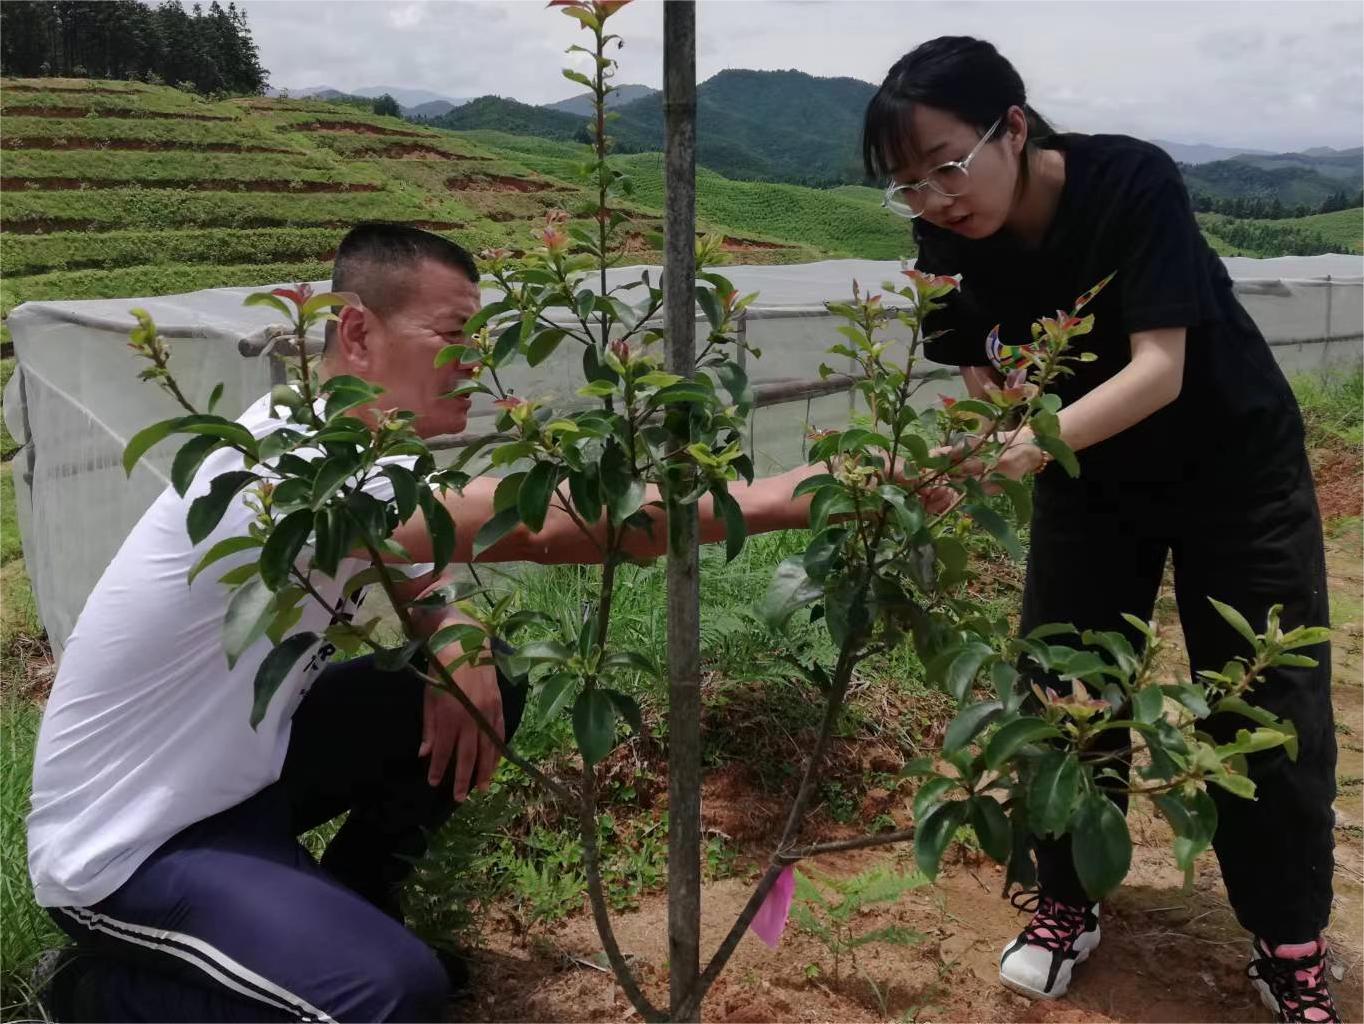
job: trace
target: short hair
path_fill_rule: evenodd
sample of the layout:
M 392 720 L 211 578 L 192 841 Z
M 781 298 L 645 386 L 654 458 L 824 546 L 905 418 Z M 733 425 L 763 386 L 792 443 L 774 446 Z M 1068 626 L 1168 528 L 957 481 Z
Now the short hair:
M 480 278 L 474 259 L 467 250 L 445 237 L 417 228 L 401 224 L 372 222 L 359 224 L 348 231 L 337 248 L 332 270 L 332 291 L 355 293 L 364 305 L 381 314 L 402 306 L 408 296 L 407 275 L 424 261 L 429 260 L 464 273 L 476 285 Z M 335 323 L 328 321 L 325 333 L 327 347 L 331 346 L 336 330 Z

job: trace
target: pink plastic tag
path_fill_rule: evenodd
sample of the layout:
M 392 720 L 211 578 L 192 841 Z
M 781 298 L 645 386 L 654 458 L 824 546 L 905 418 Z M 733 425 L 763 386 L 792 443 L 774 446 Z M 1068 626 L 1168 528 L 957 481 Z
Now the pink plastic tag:
M 777 949 L 787 922 L 795 888 L 794 873 L 794 865 L 787 865 L 779 875 L 751 923 L 750 928 L 769 949 Z

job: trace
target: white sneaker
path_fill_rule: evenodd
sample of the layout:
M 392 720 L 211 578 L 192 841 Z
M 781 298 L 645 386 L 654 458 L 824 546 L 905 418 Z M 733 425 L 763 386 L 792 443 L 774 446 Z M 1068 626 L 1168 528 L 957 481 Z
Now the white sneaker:
M 1033 999 L 1057 999 L 1067 992 L 1075 965 L 1085 961 L 1100 942 L 1099 903 L 1078 906 L 1066 904 L 1034 890 L 1015 893 L 1012 901 L 1021 911 L 1033 910 L 1034 914 L 1028 925 L 1002 952 L 1000 960 L 1000 980 L 1007 988 Z

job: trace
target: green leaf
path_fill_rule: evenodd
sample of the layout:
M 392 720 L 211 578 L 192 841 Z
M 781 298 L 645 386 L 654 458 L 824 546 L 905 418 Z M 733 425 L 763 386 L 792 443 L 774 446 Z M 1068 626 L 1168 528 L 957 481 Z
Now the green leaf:
M 1153 801 L 1166 819 L 1175 835 L 1173 850 L 1176 862 L 1185 872 L 1191 871 L 1196 857 L 1210 847 L 1217 825 L 1217 805 L 1205 790 L 1197 789 L 1188 795 L 1172 792 L 1154 796 Z
M 574 706 L 572 718 L 575 737 L 585 762 L 589 766 L 596 764 L 609 754 L 615 741 L 616 706 L 607 694 L 599 690 L 588 690 L 580 694 Z
M 833 561 L 841 549 L 843 542 L 849 531 L 849 527 L 840 525 L 828 527 L 816 534 L 810 542 L 803 556 L 803 564 L 808 575 L 818 583 L 822 584 L 829 572 Z
M 323 573 L 329 576 L 335 576 L 341 560 L 347 553 L 351 534 L 350 522 L 340 509 L 328 507 L 317 511 L 314 516 L 314 565 Z
M 1077 758 L 1070 751 L 1052 750 L 1042 756 L 1027 791 L 1027 811 L 1032 831 L 1039 836 L 1062 834 L 1074 811 L 1082 773 Z
M 556 328 L 547 328 L 538 332 L 531 338 L 526 347 L 526 361 L 528 365 L 534 367 L 545 361 L 557 348 L 566 335 L 562 329 Z
M 204 569 L 225 557 L 241 551 L 262 546 L 263 542 L 257 538 L 250 536 L 235 536 L 223 539 L 212 546 L 192 569 L 188 575 L 187 584 L 191 583 Z
M 404 670 L 410 663 L 421 647 L 421 641 L 414 639 L 406 642 L 399 647 L 382 649 L 375 653 L 373 663 L 375 668 L 383 672 L 396 672 Z
M 780 632 L 795 611 L 816 601 L 823 595 L 823 588 L 810 579 L 803 563 L 803 556 L 795 555 L 787 558 L 777 567 L 767 592 L 757 610 L 759 616 L 769 629 Z
M 430 637 L 428 643 L 433 651 L 438 651 L 453 643 L 458 642 L 464 651 L 481 650 L 487 641 L 487 635 L 482 628 L 471 623 L 454 623 L 439 630 Z
M 490 358 L 490 362 L 493 367 L 499 367 L 518 349 L 523 325 L 523 321 L 518 320 L 502 331 L 494 345 Z
M 1138 723 L 1151 724 L 1161 717 L 1163 709 L 1164 695 L 1159 685 L 1148 685 L 1135 693 L 1132 698 L 1132 716 Z
M 187 531 L 192 544 L 197 544 L 210 535 L 220 522 L 229 504 L 238 492 L 259 480 L 255 473 L 243 470 L 221 474 L 213 479 L 208 493 L 197 498 L 191 503 L 187 516 Z
M 122 462 L 126 474 L 130 475 L 135 465 L 147 451 L 157 443 L 176 431 L 184 417 L 178 417 L 158 422 L 142 429 L 132 437 L 124 450 Z
M 316 293 L 303 304 L 301 311 L 304 316 L 311 316 L 324 309 L 339 306 L 345 306 L 349 304 L 347 299 L 342 295 L 332 292 Z
M 209 454 L 225 443 L 222 439 L 213 436 L 201 435 L 192 438 L 183 445 L 174 458 L 171 471 L 171 482 L 177 494 L 183 497 L 187 492 L 197 471 Z
M 596 463 L 590 463 L 580 472 L 570 472 L 569 477 L 569 489 L 574 506 L 585 522 L 594 524 L 601 515 L 602 502 L 600 494 L 600 483 Z
M 714 289 L 698 286 L 696 290 L 696 299 L 712 328 L 717 330 L 722 326 L 724 318 L 723 309 Z
M 561 710 L 571 695 L 576 681 L 574 677 L 565 673 L 551 676 L 544 681 L 539 691 L 537 701 L 537 714 L 539 722 L 546 722 Z
M 1207 780 L 1243 799 L 1254 799 L 1256 790 L 1255 783 L 1245 775 L 1233 774 L 1212 774 L 1207 777 Z
M 577 394 L 584 397 L 607 397 L 615 395 L 617 391 L 616 386 L 609 381 L 598 379 L 590 382 L 586 385 L 578 389 Z
M 275 610 L 275 596 L 259 577 L 248 581 L 233 593 L 229 601 L 223 631 L 223 642 L 229 667 L 234 667 L 239 657 L 254 643 L 263 636 Z
M 993 770 L 999 769 L 1023 746 L 1058 736 L 1059 732 L 1054 726 L 1044 720 L 1035 717 L 1023 716 L 1006 723 L 994 734 L 986 750 L 985 757 L 987 767 Z
M 572 652 L 562 643 L 556 640 L 546 640 L 532 641 L 516 651 L 516 655 L 518 659 L 537 664 L 543 662 L 562 663 L 568 661 L 572 656 Z
M 715 367 L 715 373 L 721 384 L 729 394 L 733 403 L 744 413 L 753 404 L 754 398 L 753 393 L 744 369 L 732 360 L 726 360 Z
M 602 670 L 624 669 L 641 672 L 652 678 L 660 678 L 659 668 L 645 655 L 636 651 L 618 651 L 607 655 L 601 662 Z
M 1030 485 L 1021 481 L 1013 479 L 997 472 L 991 476 L 991 482 L 998 486 L 1008 497 L 1014 509 L 1015 520 L 1021 525 L 1027 524 L 1030 520 L 1032 512 L 1032 497 Z
M 294 308 L 279 297 L 269 292 L 257 292 L 249 295 L 243 300 L 243 306 L 250 306 L 267 305 L 275 309 L 284 315 L 293 325 L 295 314 Z
M 631 697 L 623 693 L 613 690 L 603 691 L 614 706 L 617 713 L 629 726 L 636 735 L 642 735 L 644 731 L 642 716 L 638 703 Z
M 722 486 L 716 485 L 711 491 L 715 517 L 724 519 L 726 534 L 726 562 L 731 561 L 740 554 L 744 546 L 747 534 L 745 519 L 741 508 L 738 503 Z
M 911 808 L 914 822 L 923 822 L 943 801 L 946 795 L 957 787 L 957 780 L 943 776 L 936 776 L 926 780 L 915 792 Z
M 328 458 L 321 463 L 317 470 L 310 499 L 311 506 L 315 510 L 321 507 L 345 482 L 357 469 L 355 452 L 349 452 Z
M 995 537 L 1013 558 L 1020 559 L 1024 557 L 1024 551 L 1013 529 L 1006 520 L 993 509 L 984 504 L 972 503 L 964 506 L 961 510 Z
M 1231 606 L 1208 596 L 1209 601 L 1225 621 L 1229 624 L 1253 647 L 1257 644 L 1257 634 L 1241 613 Z
M 401 521 L 405 522 L 411 518 L 417 506 L 419 484 L 414 474 L 404 466 L 396 464 L 387 464 L 380 471 L 392 484 L 395 504 Z
M 974 830 L 984 852 L 998 863 L 1007 863 L 1012 844 L 1012 828 L 1000 803 L 989 795 L 975 795 L 969 802 L 968 822 Z
M 942 855 L 966 817 L 968 806 L 964 800 L 954 800 L 940 805 L 931 812 L 926 819 L 916 825 L 914 844 L 916 860 L 920 870 L 930 878 L 936 877 Z
M 1037 434 L 1034 441 L 1053 457 L 1072 478 L 1080 476 L 1080 469 L 1078 461 L 1072 449 L 1057 437 L 1045 434 Z
M 998 717 L 1003 712 L 1003 705 L 996 699 L 965 707 L 948 726 L 944 735 L 942 750 L 944 754 L 951 753 L 966 746 L 972 739 Z
M 270 590 L 277 591 L 288 583 L 298 555 L 313 529 L 314 513 L 306 508 L 291 513 L 274 526 L 260 556 L 260 571 L 262 580 Z
M 1092 791 L 1081 798 L 1072 818 L 1070 828 L 1073 856 L 1077 876 L 1091 899 L 1100 900 L 1119 885 L 1128 872 L 1131 859 L 1131 842 L 1124 815 L 1114 802 L 1101 792 Z
M 472 555 L 475 559 L 508 535 L 520 524 L 519 510 L 515 505 L 499 512 L 481 526 L 474 538 Z
M 253 685 L 254 696 L 250 720 L 251 727 L 254 731 L 264 718 L 271 700 L 298 660 L 318 643 L 319 637 L 313 632 L 302 632 L 290 636 L 270 651 L 257 670 Z
M 549 505 L 558 477 L 558 467 L 550 462 L 537 462 L 528 472 L 519 489 L 517 499 L 517 506 L 520 519 L 532 533 L 537 533 L 543 528 Z
M 606 503 L 612 524 L 618 526 L 635 514 L 642 506 L 645 493 L 645 485 L 642 479 L 630 477 L 624 489 L 612 492 L 608 490 Z
M 982 666 L 995 653 L 990 646 L 979 641 L 970 641 L 952 659 L 943 677 L 945 689 L 959 701 L 964 701 Z

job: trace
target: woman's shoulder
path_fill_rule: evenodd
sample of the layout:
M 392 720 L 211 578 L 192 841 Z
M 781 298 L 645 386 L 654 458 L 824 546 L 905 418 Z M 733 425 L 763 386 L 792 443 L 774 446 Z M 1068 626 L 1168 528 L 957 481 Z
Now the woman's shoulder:
M 1078 159 L 1094 177 L 1110 185 L 1158 184 L 1172 179 L 1181 180 L 1178 165 L 1168 153 L 1156 144 L 1130 136 L 1114 134 L 1072 134 L 1063 136 L 1058 140 L 1070 163 Z

